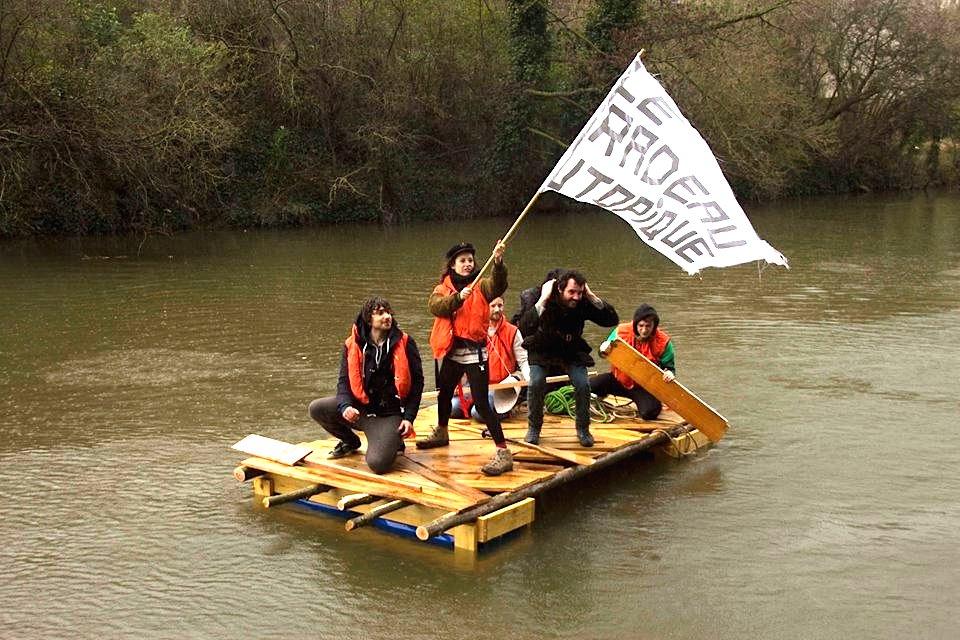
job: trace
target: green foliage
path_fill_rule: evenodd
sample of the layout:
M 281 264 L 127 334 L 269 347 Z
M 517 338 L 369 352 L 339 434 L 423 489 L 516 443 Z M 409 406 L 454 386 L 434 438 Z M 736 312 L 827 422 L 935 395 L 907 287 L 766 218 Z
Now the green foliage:
M 947 185 L 960 183 L 960 70 L 960 6 L 935 0 L 869 0 L 676 3 L 633 0 L 493 0 L 466 3 L 452 0 L 219 0 L 171 5 L 143 0 L 5 0 L 0 18 L 0 234 L 166 231 L 200 225 L 281 226 L 361 220 L 393 223 L 422 218 L 446 220 L 518 211 L 638 48 L 648 49 L 647 63 L 710 144 L 739 195 L 771 199 L 787 194 Z
M 585 22 L 585 36 L 597 49 L 605 54 L 612 54 L 616 49 L 617 43 L 615 37 L 617 30 L 623 30 L 632 27 L 635 23 L 637 11 L 637 0 L 597 0 L 590 9 Z

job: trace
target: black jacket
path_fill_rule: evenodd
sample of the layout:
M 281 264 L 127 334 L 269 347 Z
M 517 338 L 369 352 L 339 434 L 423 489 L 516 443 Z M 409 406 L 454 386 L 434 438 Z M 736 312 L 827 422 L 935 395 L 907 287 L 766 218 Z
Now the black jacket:
M 530 363 L 542 366 L 575 364 L 585 366 L 593 366 L 594 359 L 589 355 L 592 349 L 582 336 L 587 319 L 603 327 L 611 327 L 618 324 L 619 317 L 614 307 L 604 301 L 601 307 L 597 307 L 584 297 L 573 309 L 560 306 L 552 296 L 546 303 L 543 314 L 539 315 L 535 306 L 524 312 L 520 319 L 520 331 L 525 337 L 522 345 L 527 349 Z
M 393 351 L 398 345 L 403 334 L 395 322 L 387 339 L 382 346 L 378 366 L 377 359 L 377 346 L 368 341 L 370 328 L 359 315 L 355 323 L 358 336 L 357 342 L 364 355 L 363 362 L 364 387 L 370 402 L 364 406 L 352 393 L 349 380 L 346 345 L 342 351 L 337 396 L 340 413 L 350 406 L 357 408 L 361 413 L 374 414 L 381 416 L 402 414 L 404 419 L 413 422 L 417 416 L 424 386 L 424 379 L 421 359 L 417 345 L 413 337 L 408 335 L 406 354 L 409 365 L 411 381 L 411 388 L 405 403 L 401 404 L 394 380 L 393 365 Z

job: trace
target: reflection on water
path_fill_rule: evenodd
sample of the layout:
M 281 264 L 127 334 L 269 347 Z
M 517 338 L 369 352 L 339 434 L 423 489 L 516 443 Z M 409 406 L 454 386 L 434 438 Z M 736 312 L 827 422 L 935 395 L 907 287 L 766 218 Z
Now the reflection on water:
M 952 471 L 960 449 L 954 442 L 960 355 L 960 199 L 953 196 L 810 200 L 750 212 L 759 233 L 790 258 L 791 270 L 746 265 L 689 277 L 643 245 L 621 221 L 602 212 L 528 216 L 505 255 L 510 274 L 509 313 L 520 288 L 534 284 L 553 266 L 580 266 L 595 289 L 628 317 L 641 301 L 655 305 L 677 345 L 680 379 L 732 421 L 728 437 L 708 454 L 684 461 L 638 459 L 542 497 L 532 529 L 474 559 L 366 529 L 345 533 L 342 521 L 288 508 L 261 511 L 229 474 L 237 459 L 228 446 L 250 432 L 295 441 L 319 436 L 306 414 L 308 400 L 334 390 L 341 342 L 364 297 L 378 292 L 392 299 L 400 325 L 426 347 L 431 320 L 425 304 L 447 246 L 470 239 L 484 257 L 511 220 L 385 229 L 362 227 L 276 232 L 195 234 L 171 238 L 34 241 L 0 244 L 0 473 L 5 495 L 0 523 L 7 580 L 0 582 L 0 629 L 17 629 L 22 637 L 209 637 L 307 634 L 330 638 L 361 631 L 368 638 L 477 635 L 525 638 L 905 637 L 923 620 L 923 637 L 950 638 L 960 586 L 955 533 L 960 525 L 960 481 Z M 606 331 L 590 326 L 587 337 L 598 344 Z

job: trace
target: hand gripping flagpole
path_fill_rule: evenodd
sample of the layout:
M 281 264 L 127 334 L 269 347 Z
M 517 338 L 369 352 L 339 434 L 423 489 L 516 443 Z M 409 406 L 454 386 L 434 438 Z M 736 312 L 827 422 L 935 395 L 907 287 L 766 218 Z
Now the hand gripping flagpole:
M 515 233 L 520 223 L 531 209 L 542 192 L 542 187 L 534 195 L 503 237 L 501 241 L 505 246 Z M 493 253 L 485 263 L 478 273 L 475 282 L 479 281 L 495 259 Z M 646 50 L 642 48 L 638 53 L 638 57 L 642 59 L 646 53 Z

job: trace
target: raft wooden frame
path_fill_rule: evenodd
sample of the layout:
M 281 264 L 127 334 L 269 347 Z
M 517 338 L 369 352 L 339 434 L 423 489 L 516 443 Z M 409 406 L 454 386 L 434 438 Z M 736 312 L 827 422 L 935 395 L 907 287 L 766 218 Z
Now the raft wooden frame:
M 448 543 L 456 549 L 475 553 L 483 546 L 534 522 L 537 495 L 615 464 L 643 451 L 654 450 L 676 458 L 690 455 L 718 440 L 727 430 L 727 420 L 677 382 L 662 382 L 662 371 L 619 339 L 603 344 L 600 352 L 669 405 L 654 422 L 620 414 L 609 423 L 592 423 L 591 429 L 596 441 L 594 447 L 581 447 L 571 417 L 546 415 L 538 446 L 521 441 L 527 429 L 525 408 L 501 423 L 514 460 L 514 470 L 497 477 L 485 477 L 479 469 L 494 453 L 493 441 L 481 437 L 481 426 L 470 420 L 450 420 L 450 446 L 418 451 L 411 442 L 387 474 L 372 474 L 358 454 L 332 461 L 326 458 L 336 440 L 291 444 L 251 434 L 232 447 L 249 455 L 234 471 L 234 477 L 242 482 L 252 479 L 256 500 L 265 506 L 296 502 L 347 516 L 347 532 L 372 524 L 402 531 L 421 540 Z M 421 410 L 416 427 L 426 433 L 437 421 L 436 405 Z M 622 399 L 624 411 L 633 409 Z
M 611 423 L 591 425 L 597 442 L 593 448 L 580 448 L 571 418 L 546 415 L 539 448 L 520 443 L 526 428 L 525 412 L 503 423 L 515 461 L 515 470 L 498 477 L 484 477 L 478 469 L 493 453 L 492 440 L 480 438 L 478 425 L 466 420 L 450 420 L 451 446 L 417 451 L 410 442 L 406 455 L 399 455 L 392 471 L 380 476 L 367 471 L 361 454 L 334 461 L 324 459 L 335 441 L 322 440 L 291 445 L 274 441 L 270 446 L 279 451 L 284 447 L 310 453 L 293 465 L 254 455 L 241 461 L 244 472 L 233 474 L 238 481 L 252 480 L 256 503 L 272 506 L 290 501 L 344 514 L 348 532 L 375 522 L 407 535 L 473 553 L 534 521 L 537 495 L 617 463 L 640 452 L 653 449 L 676 458 L 691 454 L 709 445 L 709 439 L 668 409 L 655 421 L 620 418 Z M 424 408 L 418 421 L 435 419 L 435 407 Z

